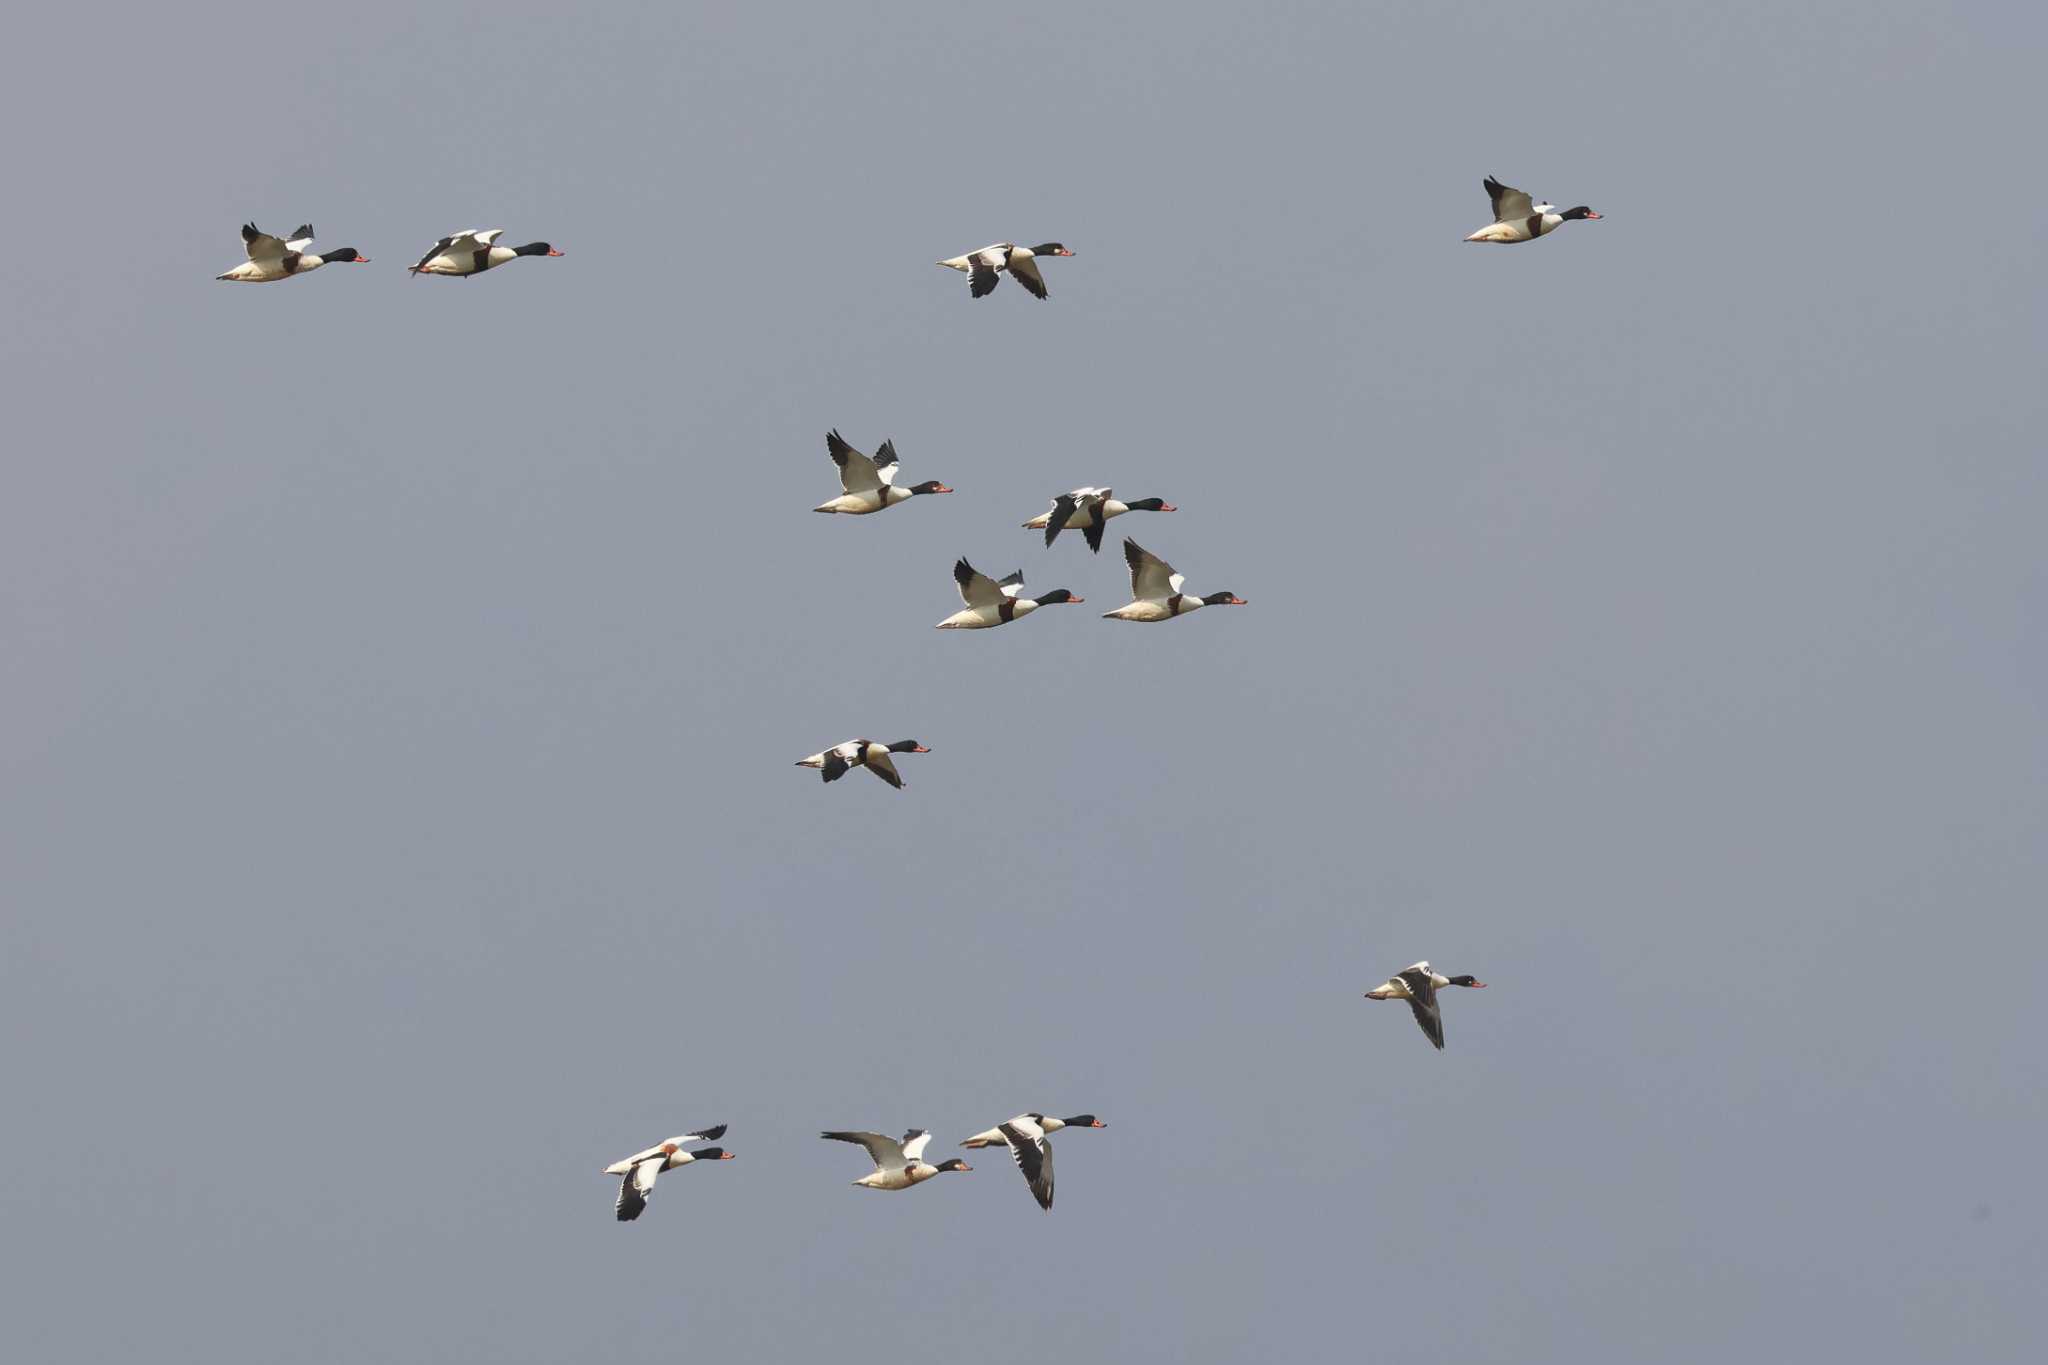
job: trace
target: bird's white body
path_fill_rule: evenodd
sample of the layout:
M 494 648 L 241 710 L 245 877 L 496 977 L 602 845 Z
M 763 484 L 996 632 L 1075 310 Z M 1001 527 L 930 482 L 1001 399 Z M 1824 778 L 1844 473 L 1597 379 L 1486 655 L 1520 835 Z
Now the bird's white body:
M 871 514 L 910 499 L 913 495 L 905 489 L 888 486 L 854 493 L 845 493 L 815 507 L 815 512 L 854 515 Z
M 823 768 L 829 756 L 836 755 L 844 762 L 850 765 L 858 761 L 865 741 L 856 739 L 847 741 L 798 761 L 796 765 L 811 768 Z
M 1039 603 L 1029 599 L 1013 599 L 1007 615 L 1001 603 L 962 608 L 935 625 L 940 629 L 982 629 L 996 627 L 1027 615 L 1038 609 Z
M 284 258 L 245 262 L 216 277 L 220 280 L 235 282 L 273 282 L 305 274 L 327 263 L 318 255 L 301 255 L 292 269 L 286 269 Z
M 972 1138 L 961 1138 L 961 1146 L 968 1148 L 982 1148 L 986 1146 L 1003 1146 L 1011 1140 L 1004 1135 L 1004 1126 L 998 1124 L 993 1128 L 984 1128 Z M 1067 1119 L 1045 1119 L 1024 1112 L 1010 1120 L 1014 1124 L 1037 1124 L 1039 1134 L 1055 1134 L 1067 1125 Z
M 896 1169 L 874 1171 L 852 1182 L 856 1186 L 880 1190 L 898 1190 L 907 1189 L 938 1174 L 937 1168 L 929 1163 L 919 1160 Z
M 1200 598 L 1187 597 L 1176 594 L 1169 600 L 1135 600 L 1115 610 L 1103 614 L 1104 618 L 1143 623 L 1162 622 L 1193 611 L 1205 605 Z
M 1508 244 L 1525 242 L 1553 231 L 1565 221 L 1559 213 L 1548 211 L 1520 220 L 1509 222 L 1496 222 L 1469 235 L 1463 241 Z
M 970 274 L 980 266 L 999 272 L 1005 268 L 1013 253 L 1022 252 L 1027 258 L 1031 254 L 1027 249 L 1006 242 L 993 244 L 979 250 L 944 260 L 936 264 Z
M 1011 1125 L 1034 1125 L 1041 1135 L 1059 1131 L 1067 1126 L 1063 1119 L 1046 1116 L 1039 1116 L 1026 1113 L 1007 1121 Z M 962 1141 L 959 1146 L 968 1149 L 976 1149 L 1007 1144 L 1009 1140 L 1002 1130 L 1004 1125 L 998 1125 Z
M 1379 1000 L 1394 999 L 1406 1000 L 1416 998 L 1416 993 L 1400 975 L 1396 975 L 1381 986 L 1366 993 L 1367 998 Z M 1432 969 L 1427 960 L 1410 965 L 1404 972 L 1420 972 L 1428 975 L 1434 988 L 1448 987 L 1449 980 Z

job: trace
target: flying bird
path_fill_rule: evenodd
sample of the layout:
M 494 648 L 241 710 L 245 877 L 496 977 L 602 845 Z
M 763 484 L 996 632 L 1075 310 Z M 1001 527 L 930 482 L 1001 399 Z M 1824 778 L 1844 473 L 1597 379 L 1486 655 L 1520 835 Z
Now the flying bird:
M 452 234 L 439 240 L 409 271 L 416 276 L 423 273 L 462 277 L 478 274 L 520 257 L 535 256 L 561 257 L 565 254 L 546 242 L 535 242 L 514 248 L 494 245 L 504 229 L 474 229 Z
M 944 1172 L 972 1170 L 972 1166 L 956 1158 L 934 1165 L 923 1159 L 923 1152 L 930 1139 L 928 1130 L 909 1130 L 900 1141 L 875 1132 L 857 1131 L 827 1131 L 820 1134 L 823 1139 L 854 1143 L 865 1147 L 875 1166 L 875 1170 L 853 1182 L 856 1186 L 884 1190 L 904 1190 Z
M 1400 999 L 1408 1002 L 1418 1025 L 1437 1050 L 1444 1049 L 1444 1037 L 1437 991 L 1448 986 L 1483 988 L 1485 984 L 1469 974 L 1449 977 L 1435 973 L 1427 961 L 1421 961 L 1401 971 L 1381 986 L 1364 994 L 1367 998 L 1377 1000 Z
M 623 1222 L 637 1220 L 644 1208 L 660 1172 L 704 1160 L 731 1160 L 732 1154 L 717 1146 L 688 1151 L 680 1150 L 686 1143 L 717 1140 L 725 1133 L 727 1125 L 721 1124 L 700 1131 L 682 1134 L 606 1167 L 603 1174 L 622 1176 L 615 1208 L 617 1220 Z
M 1046 546 L 1050 547 L 1062 530 L 1078 530 L 1082 532 L 1091 551 L 1100 552 L 1107 519 L 1135 511 L 1172 512 L 1178 509 L 1159 498 L 1147 498 L 1128 503 L 1115 499 L 1110 488 L 1082 487 L 1053 498 L 1051 509 L 1022 524 L 1025 529 L 1044 529 Z
M 1564 222 L 1576 220 L 1599 220 L 1602 215 L 1583 205 L 1559 212 L 1549 203 L 1534 203 L 1527 193 L 1507 186 L 1490 176 L 1483 182 L 1491 200 L 1495 221 L 1465 238 L 1469 242 L 1512 244 L 1528 241 L 1553 231 Z
M 283 240 L 263 232 L 251 222 L 241 228 L 247 257 L 245 262 L 215 277 L 219 280 L 235 282 L 273 282 L 308 272 L 330 263 L 369 263 L 352 247 L 340 248 L 331 252 L 316 254 L 307 251 L 316 234 L 310 224 L 301 225 L 289 238 Z
M 892 441 L 884 441 L 873 458 L 851 447 L 835 429 L 827 433 L 828 452 L 838 468 L 843 491 L 841 495 L 815 507 L 814 512 L 859 515 L 872 514 L 918 495 L 947 494 L 955 491 L 936 480 L 929 480 L 911 487 L 899 487 L 894 483 L 899 467 Z
M 901 789 L 904 784 L 894 765 L 891 755 L 898 753 L 930 753 L 929 749 L 914 739 L 900 740 L 886 746 L 865 738 L 847 741 L 797 762 L 796 766 L 822 769 L 823 782 L 834 782 L 853 767 L 864 767 L 894 788 Z
M 1169 564 L 1138 545 L 1134 539 L 1127 537 L 1124 543 L 1125 555 L 1131 574 L 1133 600 L 1124 606 L 1104 614 L 1104 618 L 1138 622 L 1156 622 L 1170 620 L 1205 606 L 1226 605 L 1246 605 L 1245 601 L 1226 589 L 1200 598 L 1183 593 L 1184 577 Z
M 1030 293 L 1043 301 L 1049 294 L 1035 262 L 1036 257 L 1072 257 L 1075 253 L 1056 242 L 1025 248 L 1005 241 L 964 255 L 937 262 L 940 266 L 961 271 L 969 275 L 971 297 L 980 299 L 994 290 L 1002 273 L 1007 272 Z
M 1003 1143 L 1007 1145 L 1030 1190 L 1043 1210 L 1051 1210 L 1054 1194 L 1053 1156 L 1048 1134 L 1069 1127 L 1105 1128 L 1106 1124 L 1092 1115 L 1081 1115 L 1065 1119 L 1053 1118 L 1033 1112 L 1017 1116 L 994 1128 L 964 1140 L 960 1146 L 972 1149 Z
M 963 557 L 955 564 L 954 575 L 965 608 L 936 624 L 939 629 L 984 629 L 1008 623 L 1046 605 L 1080 603 L 1084 600 L 1063 588 L 1051 590 L 1032 598 L 1021 597 L 1023 575 L 1020 569 L 999 582 L 978 571 Z

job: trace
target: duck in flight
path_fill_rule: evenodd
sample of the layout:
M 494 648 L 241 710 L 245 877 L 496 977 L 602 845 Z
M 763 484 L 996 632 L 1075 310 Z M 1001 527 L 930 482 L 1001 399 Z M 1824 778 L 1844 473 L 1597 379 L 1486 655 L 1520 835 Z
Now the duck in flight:
M 835 429 L 827 433 L 828 452 L 838 468 L 843 491 L 841 495 L 814 508 L 814 512 L 859 515 L 870 514 L 901 503 L 916 495 L 947 494 L 955 490 L 934 479 L 906 488 L 894 484 L 900 464 L 892 442 L 884 440 L 873 458 L 851 447 Z
M 1053 498 L 1051 509 L 1022 524 L 1025 529 L 1044 530 L 1046 547 L 1051 546 L 1062 530 L 1080 530 L 1092 552 L 1100 551 L 1107 520 L 1134 511 L 1172 512 L 1178 509 L 1159 498 L 1146 498 L 1127 503 L 1115 499 L 1111 488 L 1082 487 Z
M 1205 606 L 1248 604 L 1228 590 L 1217 591 L 1200 598 L 1183 593 L 1184 577 L 1163 560 L 1138 545 L 1134 539 L 1127 537 L 1124 542 L 1125 554 L 1131 573 L 1133 601 L 1118 609 L 1104 614 L 1104 618 L 1138 622 L 1156 622 L 1170 620 Z
M 951 1159 L 936 1165 L 923 1160 L 923 1152 L 930 1139 L 928 1130 L 909 1130 L 900 1141 L 875 1132 L 859 1131 L 827 1131 L 820 1134 L 823 1139 L 854 1143 L 865 1147 L 876 1169 L 853 1182 L 856 1186 L 884 1190 L 904 1190 L 944 1172 L 969 1171 L 973 1168 L 961 1159 Z
M 960 1143 L 963 1148 L 976 1149 L 1001 1144 L 1007 1145 L 1032 1194 L 1042 1209 L 1051 1210 L 1054 1194 L 1053 1156 L 1048 1134 L 1066 1128 L 1104 1128 L 1107 1124 L 1090 1114 L 1063 1119 L 1028 1111 Z
M 1444 1037 L 1437 991 L 1448 986 L 1483 988 L 1485 984 L 1468 975 L 1446 977 L 1435 972 L 1427 961 L 1421 961 L 1401 971 L 1381 986 L 1365 994 L 1367 999 L 1379 1000 L 1398 999 L 1407 1001 L 1419 1026 L 1437 1050 L 1444 1050 Z
M 247 258 L 245 262 L 215 277 L 219 280 L 238 282 L 271 282 L 290 278 L 331 263 L 369 263 L 353 246 L 316 254 L 307 250 L 316 236 L 311 224 L 300 225 L 287 240 L 263 232 L 250 222 L 241 228 Z
M 1567 221 L 1599 219 L 1603 216 L 1583 204 L 1560 212 L 1550 203 L 1534 203 L 1527 192 L 1508 187 L 1489 175 L 1484 182 L 1492 203 L 1495 221 L 1465 238 L 1469 242 L 1512 244 L 1529 241 L 1553 231 Z
M 727 1125 L 721 1124 L 700 1131 L 682 1134 L 606 1167 L 603 1173 L 622 1177 L 615 1208 L 617 1220 L 623 1222 L 636 1220 L 644 1210 L 657 1177 L 661 1172 L 705 1160 L 731 1160 L 732 1154 L 717 1146 L 681 1151 L 685 1143 L 715 1141 L 725 1134 Z
M 867 739 L 850 740 L 797 762 L 796 766 L 822 769 L 823 782 L 834 782 L 853 767 L 864 767 L 894 788 L 901 789 L 904 784 L 894 765 L 891 755 L 898 753 L 930 753 L 929 749 L 914 739 L 900 740 L 886 746 Z
M 1030 599 L 1021 595 L 1024 578 L 1020 569 L 999 582 L 975 570 L 963 556 L 955 565 L 954 576 L 965 608 L 936 624 L 939 629 L 983 629 L 1008 623 L 1047 605 L 1080 603 L 1084 600 L 1064 588 L 1051 590 Z
M 981 298 L 994 291 L 1002 273 L 1007 272 L 1025 289 L 1040 300 L 1048 298 L 1047 288 L 1035 262 L 1038 257 L 1072 257 L 1075 253 L 1055 241 L 1028 248 L 1003 241 L 964 255 L 936 262 L 941 266 L 969 274 L 971 298 Z
M 565 254 L 546 242 L 535 242 L 514 248 L 494 245 L 504 229 L 477 230 L 473 229 L 443 237 L 409 270 L 416 276 L 420 273 L 465 277 L 481 273 L 520 257 L 535 256 L 561 257 Z

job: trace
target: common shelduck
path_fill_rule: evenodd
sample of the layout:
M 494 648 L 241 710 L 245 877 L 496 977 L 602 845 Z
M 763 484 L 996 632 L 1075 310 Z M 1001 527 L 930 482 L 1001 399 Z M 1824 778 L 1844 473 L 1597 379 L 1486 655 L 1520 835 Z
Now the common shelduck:
M 1072 257 L 1075 253 L 1056 241 L 1028 248 L 1003 241 L 964 255 L 936 262 L 941 266 L 961 271 L 969 275 L 971 297 L 980 298 L 995 290 L 1000 274 L 1006 271 L 1031 294 L 1043 301 L 1049 295 L 1034 259 L 1043 256 Z
M 1566 220 L 1598 220 L 1603 216 L 1583 204 L 1560 212 L 1550 203 L 1533 203 L 1530 194 L 1507 186 L 1490 176 L 1483 182 L 1490 196 L 1496 222 L 1467 236 L 1464 241 L 1506 244 L 1525 242 L 1553 231 Z
M 851 447 L 835 429 L 827 433 L 828 452 L 839 470 L 843 494 L 812 509 L 817 512 L 856 515 L 870 514 L 905 501 L 914 496 L 953 493 L 953 489 L 933 479 L 907 488 L 895 486 L 894 480 L 899 470 L 898 458 L 891 441 L 884 441 L 873 458 Z
M 721 1124 L 704 1130 L 680 1135 L 606 1167 L 603 1173 L 622 1177 L 615 1209 L 617 1221 L 631 1221 L 638 1218 L 645 1207 L 658 1175 L 663 1171 L 704 1160 L 731 1160 L 732 1154 L 717 1146 L 688 1151 L 680 1150 L 685 1143 L 717 1140 L 725 1133 L 727 1125 Z
M 514 248 L 494 245 L 504 229 L 477 230 L 473 229 L 443 237 L 409 270 L 415 275 L 422 273 L 462 277 L 474 275 L 521 257 L 534 256 L 560 257 L 565 254 L 546 242 L 535 242 Z
M 965 608 L 936 624 L 939 629 L 977 629 L 995 627 L 1029 614 L 1042 606 L 1069 603 L 1078 604 L 1084 600 L 1062 587 L 1031 598 L 1022 597 L 1023 573 L 1017 570 L 999 582 L 979 572 L 963 557 L 955 564 L 954 575 Z
M 973 1168 L 962 1160 L 953 1159 L 934 1165 L 924 1160 L 922 1154 L 931 1137 L 927 1130 L 910 1130 L 900 1141 L 875 1132 L 857 1131 L 825 1131 L 820 1138 L 858 1144 L 866 1148 L 877 1169 L 851 1183 L 859 1186 L 883 1190 L 903 1190 L 940 1174 L 953 1171 L 969 1171 Z
M 823 782 L 831 783 L 844 775 L 850 768 L 863 766 L 894 788 L 901 789 L 904 785 L 890 755 L 897 753 L 930 753 L 929 749 L 915 740 L 901 740 L 885 745 L 866 739 L 853 739 L 797 762 L 796 766 L 822 769 Z
M 251 222 L 241 228 L 248 261 L 214 277 L 219 280 L 238 282 L 269 282 L 286 279 L 330 263 L 369 263 L 353 246 L 316 254 L 307 251 L 316 234 L 310 224 L 302 225 L 285 241 L 261 231 Z
M 964 1140 L 960 1145 L 964 1148 L 981 1148 L 1002 1143 L 1008 1146 L 1033 1195 L 1043 1210 L 1052 1208 L 1054 1194 L 1053 1156 L 1048 1134 L 1069 1127 L 1105 1128 L 1106 1124 L 1092 1115 L 1081 1115 L 1065 1119 L 1054 1118 L 1033 1112 L 1019 1115 L 994 1128 Z
M 1245 601 L 1226 589 L 1197 598 L 1182 592 L 1184 578 L 1171 565 L 1139 546 L 1134 539 L 1127 537 L 1124 542 L 1125 556 L 1131 572 L 1133 601 L 1104 615 L 1105 619 L 1145 622 L 1166 621 L 1206 606 L 1223 605 L 1246 605 Z
M 1051 510 L 1023 523 L 1024 529 L 1045 530 L 1045 544 L 1050 547 L 1062 530 L 1078 530 L 1082 532 L 1091 551 L 1100 551 L 1107 520 L 1133 511 L 1172 512 L 1177 508 L 1156 497 L 1146 498 L 1127 503 L 1116 499 L 1111 488 L 1082 487 L 1053 498 Z
M 1435 972 L 1427 961 L 1421 961 L 1401 971 L 1381 986 L 1364 994 L 1367 998 L 1377 1000 L 1399 999 L 1407 1001 L 1419 1026 L 1437 1050 L 1444 1049 L 1443 1029 L 1437 993 L 1439 989 L 1449 986 L 1484 988 L 1484 984 L 1469 974 L 1447 977 Z

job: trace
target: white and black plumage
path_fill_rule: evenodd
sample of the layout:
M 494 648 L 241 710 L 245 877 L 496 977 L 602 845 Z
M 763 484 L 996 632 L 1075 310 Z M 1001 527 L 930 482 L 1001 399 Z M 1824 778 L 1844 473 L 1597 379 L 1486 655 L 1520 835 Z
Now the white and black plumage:
M 1434 972 L 1426 959 L 1405 969 L 1374 990 L 1366 993 L 1366 998 L 1377 1000 L 1398 999 L 1407 1001 L 1419 1026 L 1437 1050 L 1444 1049 L 1444 1035 L 1437 993 L 1442 987 L 1453 986 L 1483 989 L 1485 984 L 1468 975 L 1447 977 Z
M 720 1147 L 701 1148 L 694 1151 L 681 1151 L 683 1144 L 694 1142 L 714 1142 L 725 1134 L 727 1125 L 721 1124 L 700 1131 L 682 1134 L 606 1167 L 603 1174 L 622 1176 L 615 1208 L 617 1221 L 634 1221 L 644 1209 L 657 1177 L 661 1172 L 702 1160 L 731 1160 L 733 1155 Z
M 822 769 L 823 782 L 834 782 L 853 767 L 864 767 L 894 788 L 901 789 L 904 785 L 890 755 L 897 753 L 930 753 L 929 749 L 915 739 L 901 740 L 885 745 L 866 739 L 853 739 L 797 762 L 796 766 Z
M 1567 221 L 1600 219 L 1602 215 L 1583 205 L 1559 212 L 1549 203 L 1535 203 L 1526 192 L 1506 186 L 1490 175 L 1484 182 L 1493 208 L 1495 222 L 1469 235 L 1464 241 L 1504 244 L 1514 244 L 1532 240 L 1553 231 Z
M 245 262 L 215 277 L 219 280 L 235 282 L 271 282 L 292 277 L 331 263 L 369 263 L 353 246 L 316 254 L 308 251 L 316 233 L 310 224 L 301 225 L 287 240 L 263 232 L 251 222 L 241 228 L 247 258 Z
M 971 1166 L 958 1158 L 935 1164 L 923 1160 L 923 1152 L 930 1139 L 928 1130 L 909 1130 L 900 1140 L 870 1131 L 821 1131 L 820 1138 L 858 1144 L 866 1149 L 877 1169 L 851 1183 L 867 1188 L 887 1190 L 907 1189 L 941 1173 L 972 1170 Z
M 955 562 L 954 575 L 965 608 L 936 624 L 940 629 L 983 629 L 1008 623 L 1046 605 L 1080 603 L 1084 600 L 1064 588 L 1052 590 L 1031 598 L 1021 596 L 1024 578 L 1020 569 L 998 582 L 977 571 L 964 557 Z
M 1247 604 L 1227 589 L 1199 597 L 1183 593 L 1184 578 L 1168 563 L 1140 547 L 1134 539 L 1127 537 L 1124 543 L 1125 556 L 1131 573 L 1133 600 L 1124 606 L 1104 614 L 1104 618 L 1138 622 L 1155 622 L 1171 620 L 1205 606 Z
M 439 240 L 409 271 L 416 276 L 421 273 L 461 277 L 466 277 L 486 271 L 520 257 L 533 256 L 561 257 L 565 254 L 546 242 L 535 242 L 514 248 L 495 245 L 504 230 L 500 229 L 473 229 L 451 234 Z
M 1023 524 L 1025 529 L 1044 530 L 1046 546 L 1050 547 L 1062 530 L 1078 530 L 1082 532 L 1091 551 L 1099 552 L 1108 519 L 1135 511 L 1173 512 L 1178 509 L 1159 498 L 1146 498 L 1127 503 L 1117 500 L 1110 488 L 1083 487 L 1072 490 L 1053 499 L 1052 508 Z
M 871 457 L 851 447 L 835 429 L 827 433 L 828 452 L 838 468 L 843 491 L 841 495 L 813 508 L 816 512 L 855 515 L 870 514 L 898 504 L 918 495 L 945 494 L 955 491 L 935 479 L 905 488 L 894 483 L 900 465 L 892 441 L 884 441 L 875 455 Z
M 1007 272 L 1030 293 L 1042 300 L 1048 298 L 1048 292 L 1034 259 L 1043 256 L 1071 257 L 1076 254 L 1059 243 L 1051 242 L 1028 248 L 1007 242 L 1001 242 L 964 255 L 937 262 L 940 266 L 961 271 L 969 275 L 971 297 L 982 298 L 994 290 L 1002 273 Z
M 1054 1195 L 1053 1153 L 1048 1134 L 1069 1127 L 1105 1128 L 1107 1124 L 1092 1115 L 1079 1115 L 1064 1120 L 1029 1111 L 963 1141 L 962 1148 L 979 1148 L 1002 1143 L 1007 1145 L 1040 1208 L 1050 1211 Z

